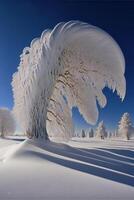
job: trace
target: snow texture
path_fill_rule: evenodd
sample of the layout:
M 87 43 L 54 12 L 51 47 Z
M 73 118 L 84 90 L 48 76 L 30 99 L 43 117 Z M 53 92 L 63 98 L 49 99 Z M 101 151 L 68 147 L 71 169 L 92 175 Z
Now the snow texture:
M 134 194 L 134 157 L 133 159 L 134 152 L 134 140 L 127 141 L 119 140 L 104 140 L 81 138 L 73 138 L 73 140 L 68 143 L 62 144 L 49 142 L 43 143 L 42 147 L 37 145 L 36 141 L 30 141 L 18 142 L 16 137 L 12 139 L 0 139 L 0 199 L 5 200 L 77 200 L 133 200 Z M 9 157 L 8 162 L 3 162 Z M 10 155 L 12 150 L 12 156 Z
M 16 126 L 15 121 L 13 115 L 10 110 L 9 110 L 6 108 L 0 108 L 0 136 L 3 137 L 8 135 L 12 135 L 15 131 L 16 130 Z
M 126 84 L 124 75 L 125 69 L 125 64 L 124 57 L 121 50 L 115 41 L 105 32 L 99 28 L 79 21 L 70 21 L 66 23 L 63 22 L 56 25 L 53 30 L 45 30 L 39 38 L 33 39 L 29 47 L 25 47 L 20 57 L 20 63 L 17 71 L 13 76 L 12 84 L 14 97 L 14 112 L 17 119 L 23 129 L 30 138 L 48 138 L 48 134 L 57 136 L 63 139 L 67 139 L 74 135 L 71 113 L 74 106 L 78 107 L 80 112 L 88 123 L 95 124 L 98 118 L 98 110 L 96 100 L 101 107 L 105 107 L 107 101 L 105 96 L 102 91 L 106 87 L 118 92 L 116 93 L 124 100 L 126 89 Z M 48 127 L 46 132 L 46 122 Z

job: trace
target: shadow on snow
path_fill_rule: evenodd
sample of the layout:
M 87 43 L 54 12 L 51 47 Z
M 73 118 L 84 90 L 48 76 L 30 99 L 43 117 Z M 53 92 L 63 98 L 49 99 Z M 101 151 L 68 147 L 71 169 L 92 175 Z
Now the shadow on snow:
M 113 149 L 90 149 L 74 148 L 70 146 L 62 144 L 56 144 L 50 141 L 50 145 L 42 146 L 44 147 L 38 147 L 43 151 L 36 151 L 28 150 L 27 155 L 32 155 L 33 154 L 39 158 L 48 160 L 49 161 L 62 166 L 82 172 L 92 175 L 99 176 L 99 177 L 114 181 L 132 186 L 134 186 L 134 160 L 131 156 L 131 151 L 127 150 L 127 157 L 126 155 L 126 151 L 123 151 L 116 149 L 115 153 L 113 153 Z M 123 152 L 125 152 L 125 154 L 123 157 Z

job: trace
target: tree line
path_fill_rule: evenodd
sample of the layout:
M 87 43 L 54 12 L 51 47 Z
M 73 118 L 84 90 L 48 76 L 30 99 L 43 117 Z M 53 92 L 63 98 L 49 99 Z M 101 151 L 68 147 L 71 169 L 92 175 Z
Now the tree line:
M 120 137 L 128 140 L 133 136 L 134 132 L 134 126 L 133 128 L 129 113 L 124 113 L 121 118 L 118 124 L 118 125 L 117 129 L 113 132 L 107 131 L 106 127 L 103 121 L 99 122 L 99 123 L 96 129 L 91 128 L 89 132 L 85 133 L 87 132 L 83 129 L 82 128 L 81 134 L 76 135 L 83 138 L 88 137 L 90 138 L 94 137 L 102 139 L 104 139 L 109 137 L 109 138 L 114 136 L 115 137 Z

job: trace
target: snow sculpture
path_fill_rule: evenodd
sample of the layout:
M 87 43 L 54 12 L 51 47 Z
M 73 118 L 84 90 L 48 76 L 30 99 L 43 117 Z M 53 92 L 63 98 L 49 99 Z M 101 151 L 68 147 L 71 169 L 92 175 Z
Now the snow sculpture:
M 97 129 L 96 130 L 96 137 L 103 139 L 108 136 L 107 135 L 107 134 L 105 126 L 102 120 L 98 125 Z
M 31 43 L 30 47 L 25 47 L 20 57 L 20 64 L 17 71 L 13 76 L 12 84 L 14 96 L 14 112 L 20 124 L 29 137 L 34 138 L 41 138 L 48 139 L 48 135 L 58 134 L 61 137 L 66 139 L 70 138 L 73 132 L 73 127 L 71 117 L 71 111 L 74 106 L 78 107 L 80 112 L 88 123 L 95 124 L 98 117 L 98 111 L 96 101 L 96 99 L 101 107 L 106 106 L 106 98 L 102 91 L 105 86 L 106 86 L 115 91 L 115 88 L 119 96 L 123 99 L 125 95 L 126 88 L 124 75 L 125 65 L 123 54 L 115 41 L 104 31 L 94 26 L 78 21 L 70 21 L 66 23 L 60 23 L 52 30 L 45 30 L 42 34 L 40 38 L 34 39 Z M 48 132 L 46 129 L 46 120 L 47 122 Z
M 132 126 L 129 113 L 124 113 L 119 123 L 118 131 L 118 135 L 122 137 L 123 138 L 124 138 L 128 140 L 130 139 L 130 136 L 132 132 L 133 127 Z
M 11 112 L 11 111 L 6 108 L 0 108 L 0 135 L 1 137 L 5 137 L 6 136 L 14 133 L 15 131 L 16 126 L 15 125 L 15 121 L 13 116 Z

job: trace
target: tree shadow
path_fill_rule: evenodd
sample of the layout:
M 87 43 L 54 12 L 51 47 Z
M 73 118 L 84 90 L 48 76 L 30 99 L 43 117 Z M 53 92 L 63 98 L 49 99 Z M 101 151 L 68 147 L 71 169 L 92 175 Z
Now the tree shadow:
M 1 139 L 8 140 L 9 140 L 21 142 L 25 141 L 27 139 L 21 138 L 12 138 L 4 137 Z
M 103 154 L 101 154 L 99 149 L 87 149 L 73 148 L 72 146 L 56 144 L 50 141 L 50 145 L 47 145 L 42 147 L 38 146 L 43 151 L 36 151 L 28 150 L 29 154 L 33 154 L 42 159 L 45 159 L 56 164 L 62 165 L 63 166 L 69 168 L 89 174 L 101 177 L 110 180 L 125 184 L 132 186 L 134 186 L 134 165 L 131 159 L 127 159 L 110 154 L 103 152 Z
M 116 154 L 125 156 L 130 158 L 131 160 L 131 157 L 134 161 L 134 151 L 125 149 L 107 149 L 109 152 L 116 153 Z M 105 149 L 103 148 L 99 148 L 103 150 Z

